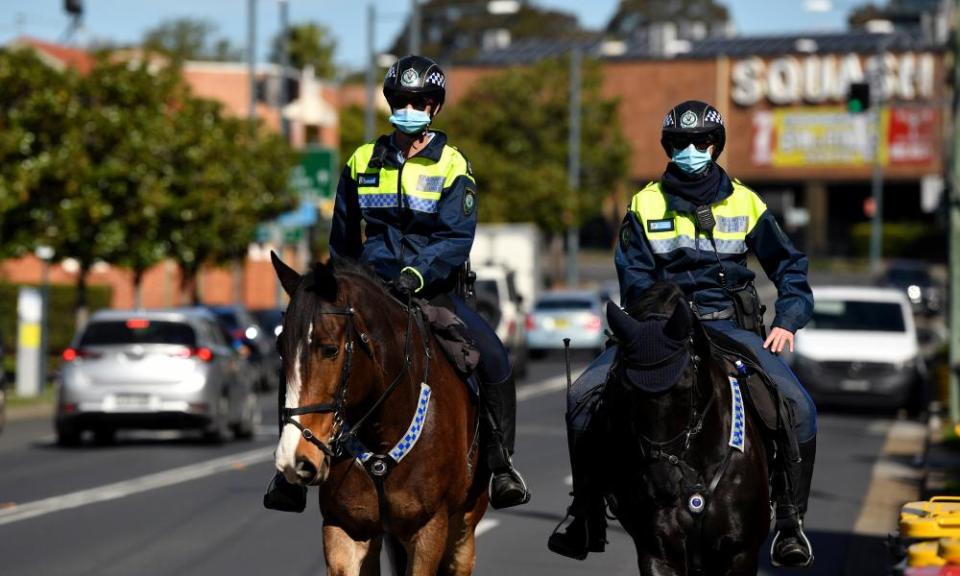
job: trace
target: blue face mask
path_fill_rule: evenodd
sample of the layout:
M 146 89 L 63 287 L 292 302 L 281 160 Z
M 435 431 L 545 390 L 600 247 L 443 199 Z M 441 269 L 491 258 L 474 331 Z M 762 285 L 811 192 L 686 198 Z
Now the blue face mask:
M 418 110 L 411 108 L 403 108 L 401 109 L 394 109 L 389 121 L 399 130 L 404 133 L 410 135 L 421 133 L 428 127 L 431 122 L 431 117 L 426 111 Z
M 690 174 L 697 174 L 703 171 L 709 164 L 712 160 L 711 149 L 701 152 L 691 143 L 687 148 L 680 150 L 674 150 L 671 160 L 684 172 Z

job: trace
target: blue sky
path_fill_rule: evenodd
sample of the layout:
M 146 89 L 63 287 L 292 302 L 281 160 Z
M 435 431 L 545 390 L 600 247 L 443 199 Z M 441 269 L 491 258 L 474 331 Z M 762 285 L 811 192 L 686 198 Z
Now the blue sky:
M 85 20 L 86 38 L 101 38 L 122 42 L 131 42 L 140 38 L 144 30 L 165 19 L 188 17 L 208 19 L 217 24 L 222 35 L 229 37 L 235 44 L 245 45 L 247 0 L 85 0 L 87 15 Z M 289 0 L 291 22 L 317 21 L 329 26 L 338 40 L 338 63 L 358 69 L 365 59 L 366 7 L 372 1 L 378 12 L 376 31 L 378 49 L 386 49 L 401 28 L 410 6 L 408 0 Z M 740 35 L 788 32 L 809 32 L 844 29 L 847 12 L 854 0 L 818 1 L 833 8 L 824 12 L 804 11 L 805 0 L 725 0 Z M 53 41 L 59 40 L 66 29 L 68 20 L 62 11 L 63 0 L 2 0 L 3 8 L 0 12 L 0 43 L 4 43 L 21 33 Z M 535 0 L 536 4 L 575 13 L 584 26 L 594 28 L 603 26 L 616 9 L 619 0 Z M 269 42 L 279 27 L 277 0 L 258 0 L 258 54 L 261 59 L 266 58 Z

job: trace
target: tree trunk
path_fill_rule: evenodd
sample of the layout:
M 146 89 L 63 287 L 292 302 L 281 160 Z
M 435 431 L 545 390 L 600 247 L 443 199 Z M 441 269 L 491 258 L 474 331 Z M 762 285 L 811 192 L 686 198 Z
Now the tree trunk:
M 140 269 L 134 269 L 133 274 L 134 302 L 134 308 L 139 309 L 143 308 L 142 289 L 142 282 L 145 271 Z

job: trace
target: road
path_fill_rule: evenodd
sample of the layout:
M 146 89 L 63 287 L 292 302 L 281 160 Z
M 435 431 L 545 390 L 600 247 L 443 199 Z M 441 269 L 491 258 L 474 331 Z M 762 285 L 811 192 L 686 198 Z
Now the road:
M 271 398 L 262 399 L 266 423 L 255 441 L 214 446 L 174 435 L 121 435 L 115 445 L 63 449 L 55 446 L 48 420 L 11 422 L 0 437 L 0 576 L 158 575 L 203 576 L 280 573 L 288 576 L 324 574 L 320 533 L 321 518 L 314 504 L 302 515 L 268 512 L 259 505 L 263 489 L 272 472 L 271 455 L 275 438 Z M 489 513 L 479 540 L 478 575 L 636 574 L 634 549 L 619 527 L 611 529 L 608 551 L 578 563 L 549 553 L 544 543 L 568 503 L 569 473 L 563 427 L 564 400 L 561 359 L 549 358 L 531 365 L 530 373 L 520 390 L 517 463 L 534 491 L 532 503 L 519 509 Z M 888 417 L 827 413 L 821 417 L 820 450 L 808 528 L 817 552 L 817 566 L 808 575 L 881 574 L 885 556 L 881 537 L 852 535 L 875 466 L 891 423 Z

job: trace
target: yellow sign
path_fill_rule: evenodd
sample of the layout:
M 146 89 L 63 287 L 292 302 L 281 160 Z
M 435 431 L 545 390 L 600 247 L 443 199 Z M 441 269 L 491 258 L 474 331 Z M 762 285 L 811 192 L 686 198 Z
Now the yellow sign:
M 39 348 L 41 340 L 41 331 L 39 323 L 34 323 L 22 322 L 19 327 L 18 342 L 18 347 L 32 349 Z
M 852 114 L 841 108 L 828 107 L 807 109 L 801 108 L 771 110 L 755 113 L 753 119 L 752 161 L 755 165 L 778 167 L 836 166 L 864 166 L 873 163 L 873 141 L 876 125 L 872 114 Z M 885 109 L 881 111 L 880 158 L 882 164 L 886 164 L 887 127 L 889 123 L 889 110 Z

